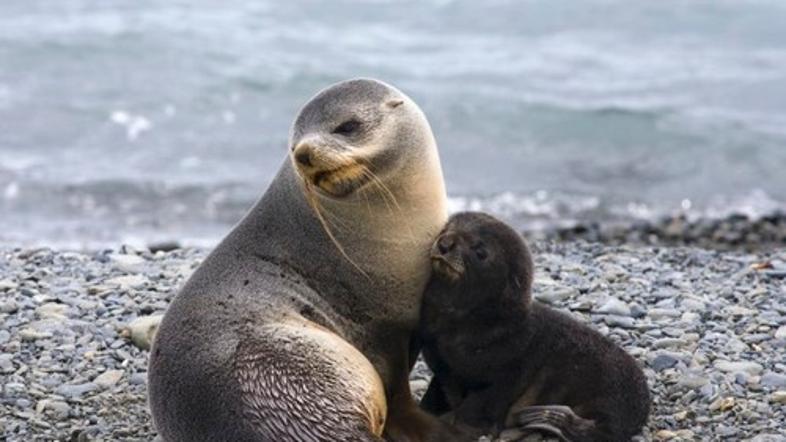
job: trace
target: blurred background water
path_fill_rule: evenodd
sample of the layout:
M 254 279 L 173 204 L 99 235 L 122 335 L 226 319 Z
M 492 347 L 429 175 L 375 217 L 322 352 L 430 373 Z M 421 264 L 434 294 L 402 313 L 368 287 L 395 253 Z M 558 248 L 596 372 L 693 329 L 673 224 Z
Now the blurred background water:
M 300 106 L 315 92 L 335 81 L 356 76 L 373 76 L 391 82 L 412 96 L 427 113 L 439 143 L 452 207 L 491 210 L 528 229 L 580 221 L 622 222 L 685 210 L 699 216 L 721 216 L 735 211 L 755 215 L 786 208 L 786 2 L 775 0 L 632 1 L 628 0 L 473 1 L 463 0 L 280 2 L 270 0 L 178 1 L 4 0 L 0 5 L 0 244 L 84 247 L 175 239 L 187 244 L 211 244 L 221 237 L 262 192 L 284 158 L 288 126 Z

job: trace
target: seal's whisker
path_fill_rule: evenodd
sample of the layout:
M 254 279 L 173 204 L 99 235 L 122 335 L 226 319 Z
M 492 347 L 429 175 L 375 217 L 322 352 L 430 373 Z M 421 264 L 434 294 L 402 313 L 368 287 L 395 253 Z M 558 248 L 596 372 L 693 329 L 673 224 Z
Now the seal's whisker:
M 395 195 L 383 181 L 368 167 L 364 165 L 360 165 L 363 167 L 361 169 L 366 175 L 369 178 L 389 196 L 393 203 L 400 212 L 402 209 Z
M 307 202 L 314 212 L 321 225 L 331 241 L 336 247 L 337 249 L 344 258 L 363 275 L 370 280 L 369 275 L 353 260 L 349 256 L 343 247 L 335 237 L 330 228 L 320 209 L 320 205 L 317 199 L 317 196 L 308 182 L 304 180 L 304 192 Z
M 345 231 L 350 229 L 350 228 L 344 219 L 328 210 L 328 208 L 324 206 L 320 206 L 322 214 L 326 216 L 326 221 L 330 221 L 330 224 L 340 230 Z
M 371 176 L 367 175 L 365 171 L 360 171 L 369 179 L 373 186 L 372 187 L 376 192 L 382 199 L 389 212 L 393 213 L 393 207 L 390 205 L 389 198 L 382 190 L 382 189 L 374 180 Z
M 389 211 L 393 214 L 393 209 L 390 204 L 392 202 L 400 212 L 401 209 L 397 202 L 395 198 L 392 194 L 381 182 L 367 167 L 363 166 L 361 169 L 361 173 L 372 183 L 373 187 L 377 192 L 383 200 Z
M 392 210 L 387 202 L 385 195 L 388 195 L 392 200 L 398 211 L 402 213 L 402 209 L 392 191 L 383 183 L 381 179 L 374 174 L 367 166 L 363 166 L 361 170 L 364 175 L 369 178 L 374 185 L 380 190 L 379 192 L 391 212 Z M 416 238 L 410 224 L 406 223 L 406 227 L 409 233 L 409 237 L 406 239 L 411 242 L 415 242 Z
M 372 215 L 372 211 L 370 202 L 368 197 L 368 193 L 366 192 L 362 192 L 363 195 L 365 200 L 368 213 L 371 218 Z

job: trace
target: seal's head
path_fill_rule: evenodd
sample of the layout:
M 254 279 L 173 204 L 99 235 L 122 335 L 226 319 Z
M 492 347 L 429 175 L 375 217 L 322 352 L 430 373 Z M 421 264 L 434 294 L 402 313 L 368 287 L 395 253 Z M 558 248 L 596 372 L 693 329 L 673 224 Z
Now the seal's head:
M 373 181 L 381 186 L 387 176 L 398 174 L 407 164 L 422 158 L 435 143 L 428 123 L 417 105 L 395 88 L 377 80 L 367 79 L 354 79 L 335 84 L 320 92 L 303 107 L 296 119 L 291 130 L 289 147 L 291 160 L 298 174 L 306 185 L 317 190 L 321 196 L 337 199 L 346 198 Z
M 533 273 L 533 265 L 531 255 L 525 242 L 517 232 L 501 221 L 487 214 L 475 212 L 462 212 L 452 216 L 432 246 L 431 253 L 433 277 L 456 289 L 455 291 L 475 299 L 501 296 L 507 296 L 529 302 Z

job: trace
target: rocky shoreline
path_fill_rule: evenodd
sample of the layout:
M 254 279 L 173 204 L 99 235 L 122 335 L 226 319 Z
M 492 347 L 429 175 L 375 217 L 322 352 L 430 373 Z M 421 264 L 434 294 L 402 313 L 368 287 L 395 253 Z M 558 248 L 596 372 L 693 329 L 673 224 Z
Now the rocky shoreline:
M 742 214 L 736 214 L 721 218 L 696 218 L 681 214 L 663 217 L 656 219 L 625 223 L 581 223 L 574 226 L 551 228 L 536 232 L 525 232 L 525 235 L 531 238 L 565 241 L 584 240 L 590 242 L 598 242 L 611 245 L 688 246 L 693 246 L 724 251 L 743 250 L 748 251 L 773 250 L 786 248 L 786 212 L 775 212 L 768 215 L 753 218 Z
M 786 250 L 772 248 L 724 252 L 694 247 L 611 246 L 598 243 L 534 241 L 537 270 L 535 288 L 537 299 L 574 314 L 624 346 L 644 366 L 653 396 L 653 412 L 643 440 L 725 440 L 786 441 L 782 434 L 786 424 L 786 270 Z M 86 441 L 91 440 L 151 441 L 155 436 L 145 402 L 147 350 L 143 349 L 150 335 L 151 317 L 163 313 L 175 292 L 207 253 L 199 248 L 152 252 L 124 247 L 92 253 L 63 252 L 46 249 L 0 249 L 0 440 L 17 441 L 48 440 Z M 419 364 L 411 376 L 415 392 L 421 394 L 427 383 L 429 371 Z

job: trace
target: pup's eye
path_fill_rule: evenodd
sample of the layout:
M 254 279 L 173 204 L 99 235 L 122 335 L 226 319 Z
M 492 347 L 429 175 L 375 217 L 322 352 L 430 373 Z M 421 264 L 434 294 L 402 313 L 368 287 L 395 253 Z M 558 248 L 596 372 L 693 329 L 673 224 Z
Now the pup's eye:
M 477 245 L 473 247 L 472 248 L 476 256 L 480 261 L 485 260 L 488 256 L 486 249 L 481 245 Z
M 357 120 L 353 119 L 342 123 L 333 130 L 333 134 L 349 135 L 357 131 L 361 127 L 361 122 Z

